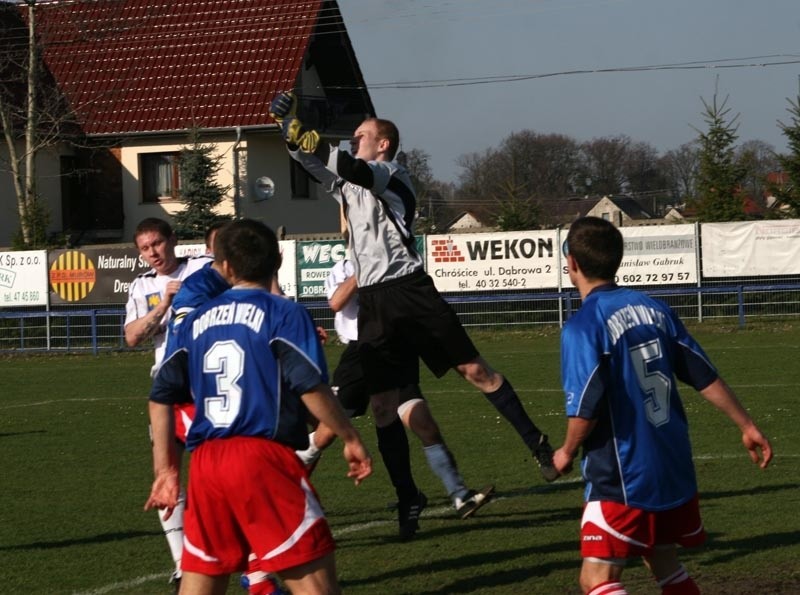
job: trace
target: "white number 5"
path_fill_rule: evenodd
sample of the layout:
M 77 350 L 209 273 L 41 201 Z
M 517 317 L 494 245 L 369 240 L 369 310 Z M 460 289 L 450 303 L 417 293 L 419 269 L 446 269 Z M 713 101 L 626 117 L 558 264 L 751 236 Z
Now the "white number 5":
M 669 407 L 672 379 L 659 370 L 655 369 L 651 370 L 649 365 L 663 357 L 659 340 L 655 340 L 630 348 L 631 359 L 637 375 L 639 384 L 643 392 L 647 394 L 645 401 L 645 408 L 648 421 L 657 427 L 668 422 L 670 415 Z
M 216 385 L 217 395 L 204 397 L 205 416 L 216 427 L 230 427 L 240 410 L 242 391 L 237 382 L 242 376 L 244 364 L 244 353 L 240 346 L 234 341 L 220 341 L 213 344 L 206 353 L 203 362 L 203 373 L 216 374 Z

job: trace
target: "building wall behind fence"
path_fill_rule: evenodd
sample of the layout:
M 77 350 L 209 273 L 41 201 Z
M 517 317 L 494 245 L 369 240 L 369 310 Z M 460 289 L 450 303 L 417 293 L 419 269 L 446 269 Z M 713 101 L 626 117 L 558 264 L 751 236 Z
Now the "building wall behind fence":
M 626 250 L 617 280 L 620 285 L 633 286 L 663 298 L 685 318 L 701 320 L 723 318 L 740 319 L 744 316 L 800 316 L 800 220 L 767 221 L 621 228 Z M 0 350 L 124 348 L 122 329 L 127 291 L 132 280 L 148 268 L 132 245 L 46 251 L 0 252 Z M 417 248 L 424 256 L 426 270 L 467 326 L 507 326 L 562 323 L 580 304 L 566 272 L 562 248 L 566 235 L 565 229 L 491 233 L 432 235 L 417 238 Z M 280 241 L 283 260 L 278 279 L 286 295 L 306 305 L 320 324 L 331 330 L 333 315 L 325 302 L 324 281 L 329 269 L 346 255 L 342 240 Z M 204 252 L 203 244 L 179 245 L 179 255 L 192 255 Z

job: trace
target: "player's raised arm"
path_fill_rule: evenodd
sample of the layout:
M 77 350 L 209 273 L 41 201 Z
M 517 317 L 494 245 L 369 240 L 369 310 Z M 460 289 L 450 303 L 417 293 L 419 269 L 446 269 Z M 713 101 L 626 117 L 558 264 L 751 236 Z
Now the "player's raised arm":
M 719 409 L 737 425 L 742 433 L 742 441 L 745 447 L 749 452 L 751 460 L 763 469 L 767 467 L 773 456 L 770 442 L 757 426 L 749 414 L 742 405 L 731 388 L 721 378 L 717 378 L 715 381 L 700 391 L 701 395 Z

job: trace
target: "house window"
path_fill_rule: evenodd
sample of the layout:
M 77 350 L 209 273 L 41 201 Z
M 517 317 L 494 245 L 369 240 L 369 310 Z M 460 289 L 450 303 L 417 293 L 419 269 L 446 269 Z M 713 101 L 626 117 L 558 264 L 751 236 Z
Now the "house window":
M 292 197 L 294 199 L 308 199 L 312 198 L 310 187 L 310 181 L 311 179 L 308 173 L 300 166 L 298 162 L 290 158 L 291 183 Z
M 610 213 L 606 212 L 602 213 L 602 219 L 608 221 L 612 220 L 611 219 Z
M 150 203 L 168 200 L 175 200 L 179 199 L 180 184 L 179 161 L 179 152 L 169 153 L 149 153 L 140 155 L 140 169 L 143 193 L 142 198 L 144 203 Z

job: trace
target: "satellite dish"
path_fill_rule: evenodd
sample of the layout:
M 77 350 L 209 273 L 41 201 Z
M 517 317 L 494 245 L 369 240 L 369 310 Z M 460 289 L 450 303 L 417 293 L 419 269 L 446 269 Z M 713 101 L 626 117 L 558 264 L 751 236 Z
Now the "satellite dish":
M 261 176 L 255 182 L 255 189 L 256 201 L 261 201 L 269 199 L 274 195 L 275 189 L 275 185 L 272 179 L 266 176 Z

